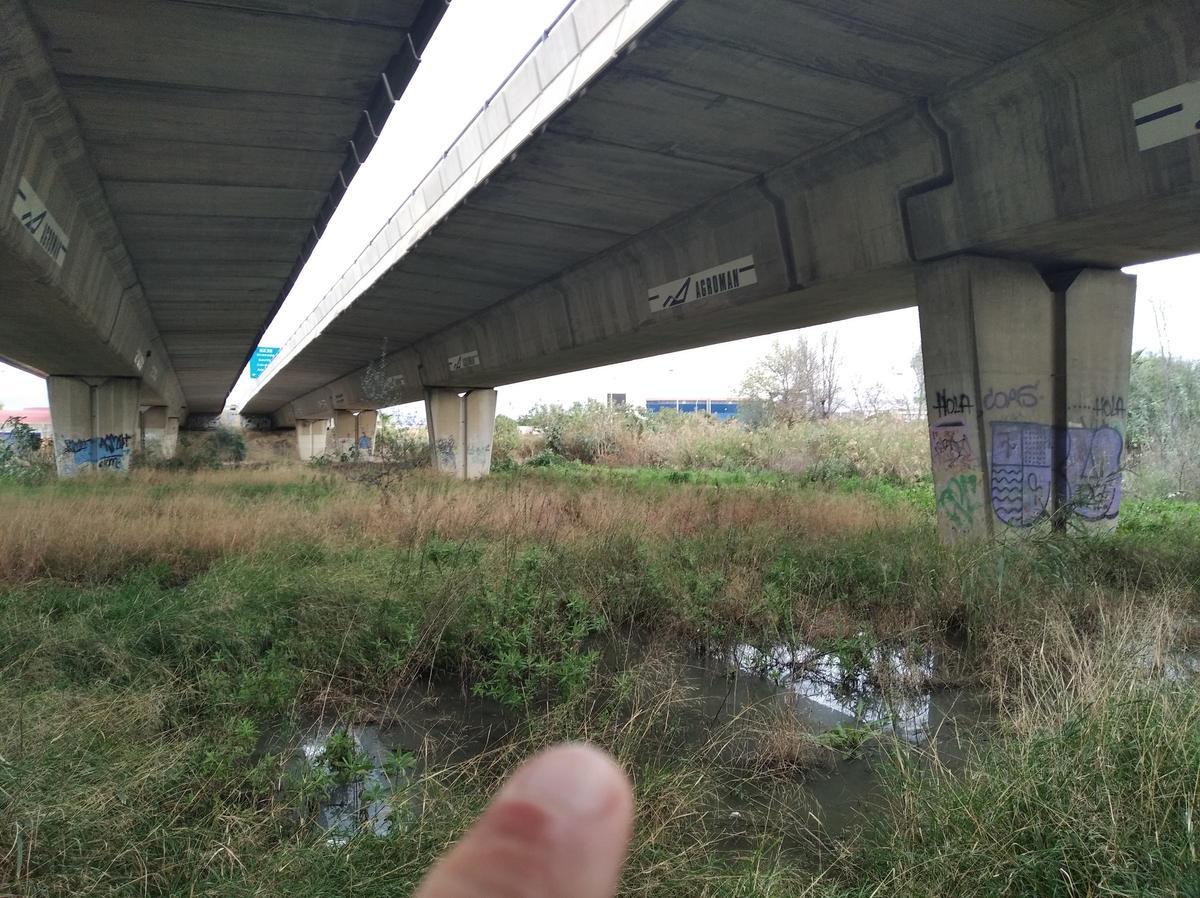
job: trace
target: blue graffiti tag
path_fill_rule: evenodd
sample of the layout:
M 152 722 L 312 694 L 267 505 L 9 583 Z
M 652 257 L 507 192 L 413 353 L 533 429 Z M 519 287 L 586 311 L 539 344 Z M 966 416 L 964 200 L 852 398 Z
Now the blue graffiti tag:
M 1048 516 L 1055 481 L 1059 482 L 1061 495 L 1071 512 L 1088 521 L 1111 520 L 1117 518 L 1121 497 L 1121 466 L 1124 442 L 1119 431 L 1111 427 L 1070 427 L 1056 431 L 1053 425 L 1011 422 L 993 422 L 991 456 L 991 503 L 997 518 L 1010 527 L 1028 528 Z M 1054 437 L 1056 432 L 1062 435 L 1057 456 Z
M 97 468 L 112 469 L 123 469 L 131 449 L 132 436 L 125 434 L 110 434 L 101 437 L 84 439 L 62 438 L 62 456 L 71 455 L 74 467 L 93 466 Z

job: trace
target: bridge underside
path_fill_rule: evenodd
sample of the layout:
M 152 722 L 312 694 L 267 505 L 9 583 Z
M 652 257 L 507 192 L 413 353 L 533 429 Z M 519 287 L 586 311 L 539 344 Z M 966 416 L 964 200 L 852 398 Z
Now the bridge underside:
M 391 91 L 401 94 L 446 6 L 445 0 L 352 0 L 321 4 L 291 0 L 172 0 L 164 3 L 118 0 L 0 0 L 0 187 L 5 198 L 0 236 L 0 354 L 40 373 L 95 376 L 115 367 L 102 359 L 116 353 L 121 376 L 140 376 L 133 358 L 148 351 L 166 368 L 179 403 L 194 412 L 218 412 L 256 342 L 312 248 L 392 109 Z M 44 206 L 67 246 L 62 260 L 34 271 L 9 259 L 30 249 L 7 205 L 29 186 L 35 213 L 21 224 L 34 227 Z M 121 338 L 126 324 L 111 325 L 123 305 L 138 306 L 137 334 Z M 57 304 L 69 312 L 41 333 L 33 333 Z
M 1198 18 L 1196 3 L 917 3 L 879 4 L 763 0 L 735 7 L 717 0 L 682 0 L 460 200 L 437 210 L 385 260 L 367 252 L 350 276 L 371 285 L 322 322 L 319 335 L 282 359 L 245 410 L 266 414 L 304 397 L 332 395 L 332 407 L 364 407 L 420 399 L 429 386 L 490 386 L 755 334 L 913 305 L 921 263 L 963 252 L 1023 259 L 1047 269 L 1121 266 L 1194 250 L 1200 217 L 1200 169 L 1194 140 L 1140 153 L 1131 109 L 1135 102 L 1196 76 Z M 747 256 L 755 260 L 757 284 L 665 312 L 649 310 L 650 290 Z M 372 360 L 385 374 L 394 395 L 368 396 L 360 386 Z M 401 210 L 397 233 L 414 217 Z
M 1139 2 L 869 2 L 680 0 L 634 34 L 626 27 L 617 55 L 583 85 L 561 58 L 574 33 L 577 65 L 589 55 L 582 34 L 615 32 L 638 5 L 594 0 L 613 22 L 598 31 L 560 25 L 435 171 L 436 184 L 420 187 L 289 343 L 246 410 L 301 422 L 426 398 L 435 463 L 462 476 L 478 473 L 491 441 L 480 421 L 496 385 L 658 353 L 907 306 L 921 307 L 929 389 L 958 399 L 959 409 L 931 407 L 931 418 L 970 458 L 936 470 L 947 538 L 1070 521 L 1108 527 L 1119 503 L 1119 451 L 1132 317 L 1132 282 L 1113 269 L 1200 248 L 1200 40 L 1200 5 L 1193 0 Z M 530 122 L 530 83 L 544 106 Z M 500 106 L 508 110 L 508 131 L 493 119 Z M 996 395 L 1020 399 L 996 409 Z

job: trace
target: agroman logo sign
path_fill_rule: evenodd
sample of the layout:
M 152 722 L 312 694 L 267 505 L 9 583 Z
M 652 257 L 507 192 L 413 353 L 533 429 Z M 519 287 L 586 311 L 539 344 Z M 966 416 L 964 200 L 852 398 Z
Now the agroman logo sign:
M 481 363 L 478 351 L 471 351 L 448 358 L 448 365 L 451 372 L 459 371 L 467 368 L 478 367 Z
M 13 214 L 24 228 L 36 239 L 39 245 L 54 261 L 60 267 L 64 264 L 70 242 L 65 232 L 53 217 L 26 179 L 21 177 L 12 208 Z
M 649 290 L 648 297 L 650 312 L 657 312 L 674 308 L 701 299 L 734 291 L 757 283 L 756 267 L 753 255 L 742 258 L 699 272 Z
M 1171 89 L 1139 101 L 1133 105 L 1136 132 L 1140 151 L 1144 151 L 1200 134 L 1200 81 L 1194 81 Z

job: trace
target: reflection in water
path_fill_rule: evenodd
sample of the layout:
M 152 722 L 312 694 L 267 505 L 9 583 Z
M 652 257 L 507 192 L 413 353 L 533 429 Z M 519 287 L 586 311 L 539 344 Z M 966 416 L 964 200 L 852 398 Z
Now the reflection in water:
M 792 705 L 818 731 L 841 726 L 861 727 L 883 734 L 889 734 L 913 744 L 924 744 L 932 734 L 931 701 L 928 685 L 933 671 L 933 654 L 926 649 L 919 654 L 906 648 L 893 649 L 847 640 L 831 651 L 822 651 L 806 646 L 777 646 L 765 651 L 744 644 L 733 649 L 726 662 L 738 671 L 758 675 L 778 685 Z
M 961 738 L 981 720 L 980 707 L 971 696 L 949 690 L 929 691 L 935 660 L 931 652 L 880 647 L 854 638 L 822 650 L 802 645 L 760 649 L 744 644 L 717 655 L 697 656 L 670 666 L 676 681 L 687 684 L 693 705 L 673 711 L 674 732 L 683 739 L 677 748 L 703 748 L 726 726 L 741 734 L 741 749 L 758 736 L 744 729 L 743 712 L 775 706 L 795 716 L 798 729 L 837 744 L 837 736 L 849 734 L 859 746 L 866 735 L 894 736 L 914 746 L 926 746 L 938 733 L 938 756 L 953 765 L 962 754 Z M 385 834 L 403 824 L 404 814 L 417 805 L 412 792 L 419 773 L 414 767 L 392 770 L 397 754 L 439 766 L 469 760 L 506 739 L 519 719 L 495 704 L 455 689 L 429 684 L 413 688 L 388 717 L 388 726 L 365 725 L 339 729 L 318 724 L 301 746 L 307 768 L 327 774 L 316 797 L 317 823 L 335 845 L 361 833 Z M 814 820 L 827 835 L 846 832 L 878 795 L 879 783 L 869 751 L 844 751 L 831 769 L 796 769 L 795 775 L 802 775 Z M 735 830 L 752 824 L 758 799 L 752 779 L 715 809 L 727 817 Z M 330 743 L 340 734 L 350 739 L 356 759 L 350 777 L 330 763 Z M 610 658 L 618 669 L 630 669 L 658 653 L 653 646 L 625 647 L 625 656 Z M 722 758 L 739 765 L 737 738 L 725 742 L 736 753 Z
M 396 753 L 384 744 L 376 727 L 365 726 L 343 729 L 324 729 L 302 743 L 301 750 L 305 776 L 322 787 L 316 797 L 316 825 L 325 832 L 330 845 L 341 845 L 357 834 L 367 832 L 377 835 L 388 835 L 395 821 L 394 804 L 405 782 L 406 764 L 398 762 Z

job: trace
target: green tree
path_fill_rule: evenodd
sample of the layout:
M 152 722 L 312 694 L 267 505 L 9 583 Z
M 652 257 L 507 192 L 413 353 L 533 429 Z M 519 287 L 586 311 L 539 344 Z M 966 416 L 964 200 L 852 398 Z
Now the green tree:
M 1200 494 L 1200 362 L 1187 361 L 1166 356 L 1139 352 L 1132 357 L 1126 438 L 1131 454 L 1139 467 L 1144 481 L 1156 484 L 1150 492 L 1186 496 Z
M 774 343 L 771 350 L 747 372 L 742 385 L 742 395 L 750 404 L 763 403 L 770 407 L 771 417 L 790 426 L 798 421 L 829 418 L 843 406 L 839 373 L 840 362 L 837 339 L 824 336 L 817 342 L 811 342 L 799 335 L 795 344 Z
M 1174 442 L 1185 432 L 1195 427 L 1200 420 L 1200 362 L 1192 362 L 1154 354 L 1138 352 L 1132 358 L 1129 401 L 1127 441 L 1132 448 L 1160 450 Z

